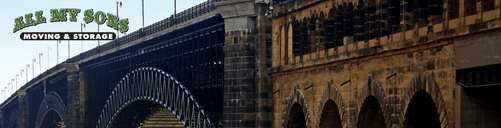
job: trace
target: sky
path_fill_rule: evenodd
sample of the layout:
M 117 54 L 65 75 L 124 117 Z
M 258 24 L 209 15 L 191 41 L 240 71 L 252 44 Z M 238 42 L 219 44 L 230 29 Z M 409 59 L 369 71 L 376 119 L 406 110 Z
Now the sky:
M 84 11 L 88 9 L 93 9 L 94 13 L 101 10 L 105 13 L 117 14 L 117 0 L 21 0 L 0 0 L 0 90 L 4 90 L 11 82 L 15 87 L 9 86 L 6 94 L 8 98 L 17 89 L 26 83 L 26 79 L 28 76 L 28 81 L 35 77 L 46 70 L 51 68 L 57 64 L 57 51 L 59 51 L 59 63 L 68 59 L 68 41 L 62 41 L 58 50 L 56 41 L 51 40 L 43 41 L 22 41 L 19 36 L 23 32 L 80 32 L 84 16 Z M 174 12 L 174 0 L 144 0 L 144 25 L 146 26 L 171 16 Z M 129 21 L 129 31 L 125 34 L 134 32 L 142 27 L 142 0 L 121 0 L 123 6 L 118 8 L 118 16 L 122 19 L 127 18 Z M 35 15 L 35 11 L 43 11 L 42 15 L 46 18 L 47 22 L 34 26 L 27 27 L 14 33 L 13 32 L 15 24 L 14 20 L 22 15 L 25 21 L 24 15 L 30 13 Z M 82 10 L 76 17 L 77 22 L 50 22 L 51 14 L 49 10 L 62 8 L 74 8 Z M 86 51 L 98 46 L 98 41 L 70 41 L 70 57 L 76 56 L 82 52 L 82 48 Z M 208 0 L 178 0 L 177 3 L 177 13 Z M 98 32 L 98 26 L 95 22 L 87 23 L 83 31 L 86 32 Z M 103 24 L 99 26 L 99 32 L 112 32 L 117 33 L 117 31 Z M 2 103 L 5 95 L 2 95 L 0 100 Z M 100 41 L 100 44 L 104 44 L 109 41 Z M 36 59 L 36 63 L 32 64 L 32 59 Z M 40 61 L 39 53 L 43 54 Z M 25 70 L 24 71 L 21 77 L 21 70 Z M 27 71 L 27 65 L 31 66 Z M 119 37 L 123 36 L 122 32 Z M 33 72 L 33 66 L 34 64 L 34 75 Z M 17 79 L 17 88 L 16 85 L 16 77 Z

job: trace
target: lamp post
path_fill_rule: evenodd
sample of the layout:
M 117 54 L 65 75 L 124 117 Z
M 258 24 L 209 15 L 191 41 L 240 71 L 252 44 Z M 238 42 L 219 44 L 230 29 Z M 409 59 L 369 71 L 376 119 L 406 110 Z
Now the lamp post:
M 29 72 L 28 68 L 31 66 L 28 64 L 26 64 L 26 82 L 28 82 L 28 70 Z
M 121 9 L 122 5 L 122 2 L 121 1 L 117 1 L 117 5 L 116 3 L 117 9 L 117 16 L 118 20 L 120 20 L 119 15 L 118 8 L 119 4 Z M 117 40 L 119 37 L 119 29 L 117 29 Z M 119 28 L 120 28 L 118 23 L 117 26 Z
M 8 87 L 5 87 L 4 90 L 5 90 L 4 93 L 4 101 L 7 99 L 6 94 L 8 90 Z
M 34 62 L 36 62 L 36 59 L 33 59 L 32 62 L 32 69 L 33 73 L 32 77 L 33 75 L 32 79 L 34 79 L 34 73 L 35 75 L 34 70 Z
M 41 74 L 41 61 L 42 63 L 41 59 L 42 55 L 43 57 L 43 53 L 39 53 L 39 70 L 40 70 L 39 74 Z
M 2 100 L 3 103 L 4 95 L 4 90 L 1 91 L 0 100 Z
M 14 86 L 13 81 L 15 80 L 13 79 L 11 79 L 11 89 L 13 92 Z
M 68 60 L 70 57 L 70 43 L 68 39 Z
M 61 40 L 58 40 L 56 44 L 57 44 L 57 64 L 55 65 L 59 64 L 59 45 L 61 42 Z
M 22 74 L 24 71 L 25 70 L 21 69 L 20 77 L 22 78 Z M 22 82 L 20 82 L 21 84 L 22 86 Z M 23 79 L 19 80 L 22 81 L 22 80 Z
M 11 85 L 10 83 L 11 87 L 11 91 L 14 91 L 14 82 L 13 84 L 14 79 L 11 79 Z
M 47 55 L 48 59 L 47 59 L 48 61 L 47 68 L 48 66 L 47 71 L 50 67 L 49 66 L 49 52 L 51 49 L 51 47 L 47 47 Z
M 16 74 L 16 91 L 18 87 L 17 81 L 17 77 L 19 77 L 19 74 Z
M 83 23 L 81 25 L 81 31 L 83 34 L 83 27 L 84 29 L 86 25 Z M 83 40 L 81 40 L 81 53 L 83 53 Z

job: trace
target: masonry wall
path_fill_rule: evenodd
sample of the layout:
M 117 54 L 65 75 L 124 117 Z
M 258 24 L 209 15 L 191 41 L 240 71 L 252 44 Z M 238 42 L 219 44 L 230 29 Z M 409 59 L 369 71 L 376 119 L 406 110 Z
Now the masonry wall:
M 486 126 L 496 126 L 493 122 L 497 121 L 496 106 L 486 105 L 485 96 L 479 96 L 482 91 L 469 91 L 459 94 L 463 89 L 456 82 L 457 51 L 455 41 L 461 38 L 481 37 L 487 33 L 494 35 L 501 25 L 500 12 L 500 1 L 449 0 L 437 5 L 442 8 L 437 12 L 430 9 L 424 12 L 405 11 L 400 15 L 401 10 L 387 7 L 383 7 L 382 3 L 388 3 L 393 1 L 369 0 L 362 1 L 316 0 L 311 1 L 301 0 L 283 3 L 274 6 L 272 21 L 272 66 L 269 71 L 272 77 L 273 89 L 274 118 L 273 127 L 286 127 L 292 104 L 299 103 L 305 115 L 307 127 L 319 127 L 323 108 L 327 100 L 333 100 L 338 107 L 342 126 L 347 127 L 356 127 L 361 107 L 367 97 L 372 96 L 376 97 L 382 109 L 384 120 L 387 127 L 404 127 L 408 107 L 411 100 L 418 91 L 424 91 L 431 96 L 439 117 L 440 127 L 471 127 L 479 125 Z M 376 12 L 367 11 L 357 12 L 357 9 L 374 5 Z M 493 112 L 493 114 L 485 117 L 496 117 L 469 120 L 487 112 Z M 419 3 L 407 3 L 402 1 L 395 2 L 397 7 L 404 3 L 406 8 L 411 7 Z M 371 16 L 380 16 L 378 20 L 371 21 L 367 19 Z M 354 17 L 349 19 L 351 11 Z M 460 53 L 469 53 L 463 49 Z M 350 22 L 355 22 L 351 29 Z M 421 12 L 424 16 L 414 14 Z M 337 23 L 329 23 L 329 19 Z M 412 16 L 422 16 L 417 19 Z M 362 22 L 356 22 L 362 18 Z M 331 33 L 328 29 L 334 29 Z

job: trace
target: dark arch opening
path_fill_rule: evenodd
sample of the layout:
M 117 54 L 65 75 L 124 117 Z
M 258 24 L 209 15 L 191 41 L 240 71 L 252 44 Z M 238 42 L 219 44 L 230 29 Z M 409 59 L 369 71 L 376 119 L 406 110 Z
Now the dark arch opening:
M 301 106 L 297 103 L 294 103 L 292 107 L 291 108 L 290 114 L 288 118 L 288 128 L 306 128 L 305 114 L 304 113 Z
M 334 48 L 338 47 L 343 45 L 344 29 L 344 9 L 342 5 L 339 5 L 335 14 L 336 15 L 335 22 L 336 25 L 335 30 L 336 31 L 335 40 Z
M 40 126 L 40 128 L 61 128 L 65 127 L 62 119 L 59 115 L 55 110 L 49 110 L 45 115 L 42 120 Z M 16 125 L 12 128 L 16 128 L 17 126 L 17 122 Z
M 387 6 L 391 7 L 387 10 L 389 11 L 388 14 L 388 24 L 390 28 L 388 29 L 389 33 L 390 34 L 397 33 L 402 31 L 402 29 L 400 25 L 401 19 L 401 0 L 389 0 L 391 1 L 387 3 L 391 4 Z
M 174 114 L 170 113 L 170 111 L 161 105 L 155 102 L 147 100 L 138 100 L 140 101 L 135 101 L 129 104 L 119 112 L 115 118 L 111 123 L 110 128 L 135 128 L 139 127 L 153 123 L 153 125 L 157 125 L 178 126 L 185 127 Z M 159 115 L 156 113 L 161 113 L 162 116 L 158 118 L 154 115 Z M 156 121 L 166 121 L 164 122 L 151 122 L 151 120 Z M 164 112 L 166 110 L 169 112 Z
M 472 15 L 477 13 L 476 4 L 476 0 L 464 0 L 465 17 L 466 16 Z
M 328 100 L 325 104 L 323 108 L 322 113 L 320 118 L 320 122 L 319 127 L 322 128 L 342 128 L 342 124 L 340 116 L 338 107 L 337 106 L 333 100 Z
M 326 49 L 327 50 L 334 47 L 336 45 L 334 45 L 336 40 L 335 35 L 336 34 L 335 29 L 336 28 L 335 23 L 335 7 L 334 7 L 330 9 L 328 13 L 327 20 L 325 22 L 326 25 L 325 26 L 326 32 L 325 37 L 326 41 L 325 45 Z
M 345 24 L 344 26 L 346 27 L 345 34 L 346 32 L 345 36 L 353 36 L 354 34 L 354 26 L 355 28 L 354 21 L 355 21 L 354 16 L 354 6 L 352 2 L 349 2 L 347 7 L 346 10 L 346 15 Z
M 308 31 L 308 21 L 305 16 L 301 22 L 301 28 L 300 26 L 301 36 L 301 44 L 300 42 L 301 48 L 300 48 L 301 50 L 300 57 L 301 61 L 303 59 L 303 55 L 306 54 L 310 53 L 310 45 L 311 41 L 309 39 L 308 34 L 309 36 Z
M 308 32 L 309 30 L 308 34 L 309 40 L 308 39 L 310 46 L 311 44 L 310 48 L 310 52 L 316 52 L 317 50 L 317 44 L 318 46 L 317 37 L 318 33 L 316 25 L 317 23 L 317 19 L 316 15 L 312 14 L 308 23 Z
M 405 20 L 405 25 L 404 23 L 405 30 L 412 30 L 414 27 L 414 19 L 418 17 L 414 15 L 418 13 L 414 13 L 415 7 L 417 6 L 415 2 L 415 0 L 404 0 L 403 9 L 404 7 L 403 14 L 404 12 L 402 20 Z
M 363 103 L 358 117 L 357 128 L 386 128 L 385 120 L 383 114 L 382 109 L 379 102 L 375 97 L 371 95 L 366 98 Z
M 366 20 L 364 15 L 365 13 L 365 9 L 363 0 L 359 0 L 358 4 L 357 2 L 355 13 L 357 13 L 353 16 L 355 16 L 355 22 L 356 36 L 355 41 L 364 41 L 365 39 L 364 28 L 365 20 Z
M 325 36 L 325 26 L 324 28 L 325 20 L 324 12 L 320 12 L 320 13 L 317 26 L 318 31 L 317 38 L 319 39 L 317 39 L 319 43 L 317 43 L 317 50 L 321 52 L 325 50 L 325 39 L 326 41 L 324 34 Z
M 18 124 L 16 123 L 14 124 L 13 124 L 12 128 L 18 128 Z
M 440 128 L 441 126 L 439 119 L 439 115 L 437 109 L 433 100 L 431 96 L 425 91 L 417 91 L 411 99 L 409 103 L 408 107 L 406 111 L 404 123 L 403 128 Z

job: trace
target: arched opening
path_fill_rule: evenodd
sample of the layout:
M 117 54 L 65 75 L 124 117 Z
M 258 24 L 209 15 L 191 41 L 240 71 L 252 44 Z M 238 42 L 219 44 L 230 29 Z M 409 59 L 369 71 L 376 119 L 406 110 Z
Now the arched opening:
M 444 19 L 443 13 L 444 15 L 443 1 L 441 0 L 433 0 L 431 1 L 431 5 L 430 9 L 431 7 L 429 14 L 430 14 L 429 17 L 431 17 L 430 19 L 433 24 L 436 24 L 441 23 L 445 20 Z
M 459 10 L 460 4 L 459 0 L 448 0 L 448 8 L 449 16 L 449 20 L 451 19 L 455 19 L 459 18 Z
M 306 128 L 306 124 L 305 115 L 303 111 L 301 106 L 297 103 L 294 103 L 291 108 L 289 117 L 288 118 L 288 128 Z
M 367 20 L 365 26 L 366 29 L 365 34 L 368 35 L 367 39 L 373 39 L 379 36 L 378 33 L 378 24 L 377 26 L 379 19 L 377 18 L 379 18 L 376 14 L 377 9 L 376 6 L 376 1 L 374 0 L 368 0 L 367 6 L 366 7 L 367 9 L 365 14 Z
M 427 93 L 428 92 L 422 90 L 415 93 L 413 97 L 411 99 L 409 103 L 408 107 L 406 111 L 405 118 L 403 125 L 403 128 L 440 128 L 441 124 L 439 120 L 439 115 L 433 99 L 432 99 L 431 95 Z
M 363 103 L 358 117 L 357 128 L 386 128 L 385 119 L 383 115 L 382 109 L 379 102 L 375 97 L 371 95 L 366 98 Z
M 364 13 L 365 15 L 365 9 L 363 0 L 359 0 L 359 2 L 357 4 L 355 13 L 355 21 L 356 37 L 356 41 L 363 41 L 365 40 L 365 36 L 364 31 L 365 31 L 364 27 L 365 22 L 365 18 Z
M 354 19 L 355 21 L 354 16 L 354 6 L 352 2 L 349 2 L 347 7 L 346 10 L 346 15 L 345 24 L 344 26 L 346 27 L 345 34 L 346 32 L 345 36 L 353 36 L 354 34 Z
M 404 23 L 405 30 L 412 30 L 414 27 L 414 22 L 415 16 L 417 19 L 417 15 L 416 17 L 414 12 L 415 8 L 415 0 L 404 0 L 403 9 L 404 7 L 403 18 L 402 20 L 405 20 L 405 25 Z
M 389 1 L 387 0 L 380 0 L 379 9 L 378 9 L 380 13 L 379 16 L 381 17 L 379 18 L 380 20 L 379 26 L 380 30 L 380 36 L 382 37 L 387 36 L 388 32 L 388 17 Z
M 494 8 L 495 4 L 495 0 L 479 0 L 481 1 L 482 9 L 483 12 L 487 11 L 494 10 L 495 6 Z
M 292 19 L 291 23 L 292 27 L 292 37 L 293 47 L 292 45 L 293 51 L 293 56 L 295 57 L 300 55 L 301 53 L 301 39 L 302 41 L 301 32 L 301 26 L 300 21 L 299 21 Z
M 138 100 L 140 101 L 135 101 L 129 104 L 119 112 L 115 118 L 111 123 L 110 128 L 135 128 L 139 127 L 143 128 L 156 127 L 184 127 L 184 124 L 173 114 L 168 109 L 157 103 L 152 101 L 146 100 Z
M 334 101 L 329 99 L 325 104 L 322 110 L 322 114 L 321 114 L 319 127 L 322 128 L 342 128 L 342 124 L 339 112 L 339 110 L 335 102 Z
M 389 6 L 388 13 L 388 27 L 390 27 L 388 31 L 389 31 L 389 34 L 397 33 L 402 31 L 402 29 L 400 25 L 401 21 L 401 15 L 400 17 L 401 11 L 401 0 L 390 0 L 390 2 L 388 2 Z
M 58 113 L 54 110 L 49 110 L 45 115 L 42 120 L 40 126 L 40 128 L 64 128 L 65 126 L 65 125 L 62 119 Z M 17 123 L 15 126 L 17 127 Z
M 335 38 L 335 42 L 334 47 L 342 46 L 343 45 L 344 27 L 344 9 L 342 5 L 339 5 L 336 12 L 335 25 L 336 26 L 335 29 L 336 33 Z
M 301 48 L 300 58 L 303 59 L 303 56 L 301 55 L 308 54 L 310 51 L 310 45 L 311 41 L 309 39 L 308 34 L 309 36 L 308 29 L 308 20 L 305 18 L 303 18 L 302 22 L 301 20 L 301 25 L 300 29 L 301 33 L 301 44 L 300 42 L 301 47 L 300 50 Z
M 335 7 L 331 8 L 328 13 L 327 20 L 325 22 L 326 26 L 325 24 L 326 33 L 325 35 L 326 41 L 325 45 L 326 49 L 329 49 L 334 47 L 336 37 L 334 36 L 336 32 L 335 31 Z
M 464 8 L 465 16 L 467 16 L 472 15 L 477 13 L 476 2 L 476 0 L 464 0 Z
M 414 13 L 415 19 L 414 19 L 416 23 L 417 23 L 419 28 L 426 26 L 428 23 L 428 2 L 429 4 L 428 0 L 416 0 L 417 8 L 415 12 Z
M 324 37 L 325 33 L 325 29 L 324 25 L 325 19 L 324 12 L 320 12 L 320 13 L 317 25 L 318 32 L 317 37 L 318 42 L 316 48 L 317 46 L 317 50 L 321 52 L 325 50 L 325 35 Z
M 311 15 L 310 20 L 308 23 L 308 29 L 309 33 L 308 31 L 309 37 L 308 35 L 310 43 L 308 44 L 312 45 L 310 47 L 310 52 L 315 52 L 317 51 L 317 47 L 316 46 L 318 45 L 317 38 L 318 33 L 316 23 L 317 25 L 317 19 L 315 15 Z

